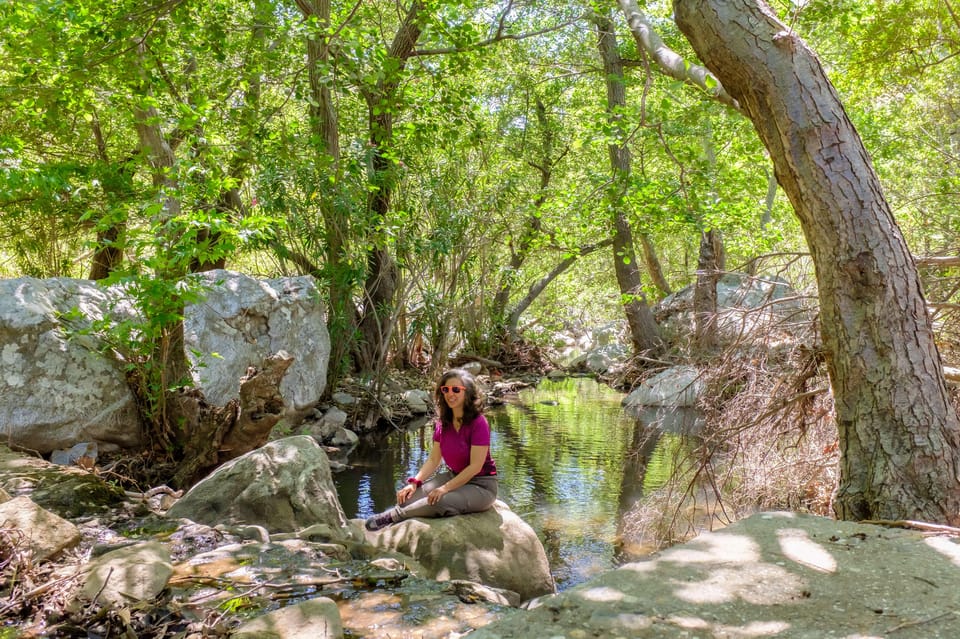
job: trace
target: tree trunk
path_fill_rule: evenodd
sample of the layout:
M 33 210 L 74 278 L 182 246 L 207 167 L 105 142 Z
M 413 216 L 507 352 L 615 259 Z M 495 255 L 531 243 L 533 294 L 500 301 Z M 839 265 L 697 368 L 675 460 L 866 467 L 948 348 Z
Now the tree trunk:
M 111 221 L 108 227 L 97 231 L 96 249 L 93 257 L 89 276 L 90 280 L 99 280 L 107 278 L 122 263 L 123 255 L 120 239 L 126 225 L 124 220 Z M 132 189 L 132 173 L 121 165 L 114 169 L 109 177 L 102 180 L 102 187 L 106 195 L 108 205 L 112 207 L 124 200 Z M 111 166 L 106 143 L 98 117 L 93 116 L 92 127 L 97 149 L 97 158 L 107 166 Z
M 712 229 L 701 234 L 696 282 L 693 297 L 693 306 L 695 329 L 695 339 L 698 347 L 706 352 L 717 346 L 717 284 L 720 278 L 723 258 L 723 248 L 719 238 L 719 233 Z
M 391 44 L 388 57 L 396 65 L 366 95 L 372 155 L 370 182 L 372 193 L 369 206 L 375 226 L 380 226 L 380 222 L 387 219 L 396 182 L 396 169 L 392 159 L 386 156 L 393 145 L 392 128 L 396 107 L 394 103 L 402 72 L 422 31 L 421 11 L 425 8 L 422 0 L 413 0 Z M 390 242 L 377 231 L 367 255 L 367 275 L 359 322 L 361 344 L 359 348 L 360 366 L 363 372 L 370 373 L 378 371 L 384 363 L 395 322 L 398 267 L 390 249 Z
M 613 252 L 615 269 L 635 354 L 656 353 L 662 345 L 657 324 L 643 294 L 639 267 L 634 248 L 631 228 L 624 209 L 624 197 L 631 172 L 631 156 L 625 142 L 619 141 L 608 146 L 613 178 L 609 199 L 609 203 L 613 213 Z M 608 17 L 595 14 L 594 18 L 598 31 L 598 45 L 603 64 L 607 95 L 608 120 L 618 129 L 626 105 L 626 96 L 622 61 L 619 55 L 613 23 Z M 625 132 L 621 132 L 620 140 L 626 139 Z
M 97 232 L 96 248 L 93 258 L 88 278 L 92 280 L 101 280 L 107 278 L 122 262 L 123 254 L 118 244 L 121 228 L 116 225 L 112 225 L 108 228 Z
M 769 7 L 755 0 L 674 0 L 677 23 L 705 64 L 712 70 L 750 118 L 773 159 L 777 179 L 790 200 L 805 232 L 815 265 L 820 297 L 822 331 L 833 392 L 842 454 L 840 485 L 834 508 L 842 519 L 914 519 L 956 522 L 960 508 L 960 423 L 950 403 L 917 272 L 860 138 L 814 53 L 789 28 L 774 17 Z
M 311 32 L 307 39 L 307 65 L 311 99 L 309 111 L 311 131 L 321 143 L 316 150 L 315 159 L 318 182 L 334 178 L 334 193 L 320 192 L 320 203 L 326 241 L 324 275 L 328 285 L 328 328 L 331 340 L 331 348 L 328 387 L 333 388 L 347 367 L 353 349 L 355 329 L 358 321 L 352 297 L 353 287 L 351 268 L 344 262 L 349 250 L 350 226 L 348 216 L 334 205 L 334 198 L 341 177 L 340 170 L 339 119 L 329 82 L 325 81 L 331 65 L 330 40 Z M 326 33 L 331 23 L 331 0 L 296 0 L 305 17 L 316 17 L 321 33 Z
M 640 237 L 643 253 L 645 266 L 650 277 L 658 291 L 664 296 L 670 295 L 672 292 L 671 288 L 663 272 L 662 266 L 657 254 L 656 248 L 649 234 L 641 232 Z

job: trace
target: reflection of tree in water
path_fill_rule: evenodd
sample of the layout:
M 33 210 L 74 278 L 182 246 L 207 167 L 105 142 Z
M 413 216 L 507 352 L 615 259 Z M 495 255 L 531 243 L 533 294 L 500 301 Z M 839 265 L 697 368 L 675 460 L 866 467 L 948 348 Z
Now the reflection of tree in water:
M 532 483 L 530 497 L 540 512 L 549 502 L 549 496 L 554 492 L 553 472 L 541 472 L 538 457 L 530 451 L 524 441 L 524 437 L 518 430 L 508 410 L 505 408 L 488 414 L 494 422 L 496 430 L 500 437 L 499 446 L 500 451 L 508 450 L 514 459 L 513 468 L 523 467 L 528 469 L 528 477 Z M 549 565 L 552 571 L 563 564 L 561 528 L 548 518 L 540 516 L 538 521 L 539 537 L 544 548 Z M 512 408 L 522 413 L 529 423 L 536 424 L 540 416 L 531 407 L 517 401 L 509 403 Z
M 509 451 L 515 461 L 514 465 L 528 468 L 532 486 L 531 496 L 538 506 L 542 506 L 548 502 L 547 496 L 552 494 L 554 488 L 553 473 L 541 471 L 539 460 L 528 448 L 521 433 L 519 433 L 509 412 L 505 408 L 488 414 L 500 438 L 499 449 Z M 516 410 L 524 414 L 530 423 L 535 425 L 539 419 L 538 414 L 531 407 L 518 402 L 509 404 Z
M 624 460 L 624 470 L 621 480 L 621 489 L 618 504 L 618 536 L 622 535 L 622 516 L 632 508 L 643 496 L 644 478 L 650 458 L 660 439 L 662 432 L 655 424 L 648 423 L 639 418 L 635 420 L 631 443 Z
M 627 447 L 625 430 L 620 426 L 622 413 L 617 400 L 598 398 L 580 383 L 556 391 L 561 400 L 533 398 L 525 403 L 517 397 L 501 410 L 487 412 L 495 431 L 499 436 L 497 456 L 511 466 L 524 484 L 519 490 L 533 489 L 530 495 L 513 495 L 519 501 L 532 500 L 535 511 L 530 522 L 538 532 L 559 587 L 571 586 L 582 576 L 580 568 L 590 571 L 601 567 L 609 568 L 610 545 L 616 524 L 616 507 L 623 468 L 623 452 Z
M 615 553 L 618 562 L 629 561 L 648 554 L 659 546 L 658 534 L 643 529 L 644 520 L 637 511 L 649 510 L 650 492 L 668 483 L 681 463 L 682 458 L 696 448 L 702 423 L 702 413 L 693 409 L 661 408 L 642 409 L 636 414 L 631 444 L 626 456 L 618 506 L 618 523 Z M 681 494 L 658 505 L 663 509 L 678 509 L 685 495 Z
M 614 556 L 617 563 L 621 563 L 637 558 L 640 554 L 637 548 L 628 543 L 629 531 L 626 530 L 626 516 L 644 496 L 644 481 L 650 460 L 662 435 L 662 431 L 655 421 L 650 421 L 639 418 L 635 419 L 631 443 L 625 455 L 620 494 L 618 502 L 616 540 L 614 546 Z

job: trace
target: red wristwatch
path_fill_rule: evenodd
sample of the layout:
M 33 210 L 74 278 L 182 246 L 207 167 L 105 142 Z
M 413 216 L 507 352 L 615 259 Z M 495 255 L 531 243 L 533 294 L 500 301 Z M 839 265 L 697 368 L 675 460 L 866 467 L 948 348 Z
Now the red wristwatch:
M 411 477 L 407 479 L 407 483 L 409 484 L 413 484 L 418 488 L 422 486 L 423 482 L 419 480 L 414 477 Z

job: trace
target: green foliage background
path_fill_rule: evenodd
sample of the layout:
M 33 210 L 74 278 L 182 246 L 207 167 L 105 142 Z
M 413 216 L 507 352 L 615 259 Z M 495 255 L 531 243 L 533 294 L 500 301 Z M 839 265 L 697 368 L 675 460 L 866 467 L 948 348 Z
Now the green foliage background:
M 563 258 L 609 237 L 612 227 L 602 194 L 610 178 L 607 143 L 627 142 L 635 159 L 627 201 L 634 233 L 649 237 L 673 291 L 694 281 L 700 232 L 718 228 L 724 237 L 728 268 L 736 269 L 763 255 L 805 252 L 804 240 L 783 196 L 766 203 L 771 165 L 747 120 L 698 91 L 662 75 L 634 43 L 617 12 L 621 56 L 628 61 L 627 140 L 609 126 L 595 30 L 584 16 L 588 8 L 611 12 L 615 5 L 549 2 L 417 1 L 419 37 L 410 56 L 398 61 L 390 47 L 410 6 L 380 0 L 332 4 L 328 23 L 305 11 L 309 1 L 170 0 L 150 3 L 35 0 L 0 5 L 0 276 L 87 277 L 94 253 L 108 242 L 124 254 L 114 276 L 178 279 L 194 265 L 222 262 L 228 268 L 265 276 L 310 272 L 332 291 L 336 282 L 361 306 L 373 247 L 385 248 L 397 260 L 398 286 L 391 361 L 406 362 L 422 342 L 435 356 L 458 349 L 496 352 L 504 313 Z M 960 25 L 952 2 L 925 0 L 879 3 L 864 0 L 779 2 L 772 8 L 818 52 L 864 139 L 910 246 L 917 255 L 956 255 L 960 210 Z M 609 250 L 588 254 L 553 282 L 520 319 L 528 338 L 623 316 Z M 329 55 L 313 76 L 331 92 L 339 145 L 335 156 L 316 133 L 316 98 L 306 54 L 310 39 L 325 44 Z M 670 17 L 669 2 L 639 3 L 669 46 L 696 62 Z M 144 126 L 156 126 L 171 147 L 172 165 L 159 168 L 144 145 Z M 928 288 L 939 303 L 954 301 L 949 268 L 929 273 Z M 330 261 L 331 219 L 346 240 L 338 261 Z M 370 200 L 387 187 L 392 195 L 386 215 L 376 214 Z M 390 115 L 389 136 L 371 128 L 375 116 Z M 646 280 L 648 298 L 655 303 L 665 293 Z M 507 308 L 496 308 L 497 293 L 507 288 Z M 357 339 L 344 317 L 344 338 Z M 510 266 L 522 246 L 524 259 Z

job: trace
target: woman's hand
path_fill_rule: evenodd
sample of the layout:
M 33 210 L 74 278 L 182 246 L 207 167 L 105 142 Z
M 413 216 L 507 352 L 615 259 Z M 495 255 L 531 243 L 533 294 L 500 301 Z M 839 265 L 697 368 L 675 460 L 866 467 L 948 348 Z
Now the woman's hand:
M 429 493 L 427 497 L 428 504 L 435 505 L 442 497 L 442 496 L 448 493 L 448 489 L 444 486 L 440 486 Z
M 397 501 L 398 505 L 403 505 L 411 496 L 416 490 L 416 486 L 412 484 L 407 484 L 397 492 Z

